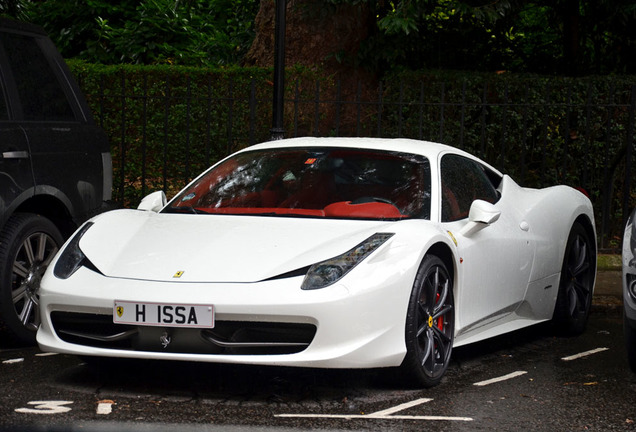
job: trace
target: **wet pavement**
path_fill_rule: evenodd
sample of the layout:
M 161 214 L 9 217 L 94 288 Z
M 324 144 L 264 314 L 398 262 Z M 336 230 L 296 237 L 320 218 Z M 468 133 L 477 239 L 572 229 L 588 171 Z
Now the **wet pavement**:
M 0 431 L 157 431 L 297 431 L 301 430 L 470 431 L 476 430 L 543 431 L 623 430 L 636 431 L 636 376 L 627 367 L 622 330 L 622 289 L 620 268 L 615 265 L 598 271 L 591 316 L 586 332 L 578 337 L 562 337 L 552 333 L 549 322 L 455 350 L 447 375 L 439 386 L 431 389 L 412 389 L 396 384 L 384 370 L 325 370 L 161 362 L 112 362 L 107 368 L 95 368 L 76 356 L 42 353 L 34 347 L 8 349 L 0 344 Z

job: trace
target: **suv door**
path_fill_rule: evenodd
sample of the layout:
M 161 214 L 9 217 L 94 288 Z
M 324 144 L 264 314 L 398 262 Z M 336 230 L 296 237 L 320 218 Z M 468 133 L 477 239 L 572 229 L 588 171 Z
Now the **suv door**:
M 87 120 L 87 108 L 80 105 L 72 87 L 63 81 L 68 74 L 64 74 L 65 64 L 48 38 L 14 33 L 0 33 L 0 41 L 11 67 L 11 78 L 15 85 L 20 106 L 23 127 L 26 133 L 30 153 L 36 193 L 56 194 L 72 208 L 75 224 L 89 215 L 96 213 L 102 203 L 104 173 L 103 169 L 102 152 L 109 152 L 108 143 L 104 133 Z
M 11 205 L 23 193 L 30 193 L 34 185 L 31 162 L 29 155 L 29 149 L 24 130 L 15 122 L 9 120 L 9 110 L 7 102 L 7 95 L 3 84 L 2 69 L 0 67 L 0 226 L 4 223 L 3 216 Z

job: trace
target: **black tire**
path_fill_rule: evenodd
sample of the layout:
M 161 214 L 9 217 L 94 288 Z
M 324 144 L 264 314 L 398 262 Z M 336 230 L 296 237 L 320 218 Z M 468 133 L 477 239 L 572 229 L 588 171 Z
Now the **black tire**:
M 624 331 L 625 343 L 627 354 L 627 358 L 630 369 L 636 374 L 636 322 L 630 322 L 624 314 Z
M 401 366 L 402 372 L 407 384 L 422 386 L 428 388 L 439 384 L 447 369 L 450 361 L 454 336 L 454 318 L 453 281 L 444 263 L 437 256 L 428 256 L 422 261 L 416 276 L 409 303 L 406 320 L 406 329 L 405 333 L 407 353 Z
M 10 338 L 17 342 L 31 344 L 35 343 L 35 335 L 40 323 L 39 306 L 39 291 L 41 279 L 47 267 L 63 242 L 63 238 L 57 227 L 48 219 L 39 215 L 27 213 L 18 213 L 11 216 L 0 234 L 0 328 L 6 332 Z
M 591 306 L 595 274 L 596 259 L 595 250 L 587 232 L 580 224 L 575 223 L 570 232 L 566 246 L 555 309 L 553 316 L 553 321 L 558 332 L 570 336 L 582 334 L 585 329 Z

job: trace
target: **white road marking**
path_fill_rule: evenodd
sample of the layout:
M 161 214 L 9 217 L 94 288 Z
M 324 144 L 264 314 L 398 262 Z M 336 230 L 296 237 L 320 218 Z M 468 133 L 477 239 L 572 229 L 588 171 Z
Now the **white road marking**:
M 27 403 L 30 405 L 34 405 L 34 408 L 21 408 L 15 409 L 15 412 L 21 413 L 36 414 L 56 414 L 68 412 L 72 409 L 63 405 L 73 404 L 73 402 L 71 401 L 32 401 Z
M 380 417 L 389 415 L 418 405 L 432 401 L 432 399 L 428 398 L 422 398 L 416 400 L 404 403 L 394 407 L 379 411 L 369 414 L 369 416 L 380 416 Z
M 314 418 L 337 419 L 345 419 L 349 420 L 354 419 L 370 419 L 393 420 L 414 420 L 437 421 L 473 421 L 473 419 L 469 417 L 456 417 L 434 416 L 406 416 L 402 415 L 384 416 L 365 415 L 363 414 L 357 415 L 341 414 L 343 415 L 333 414 L 279 414 L 274 417 L 287 418 Z
M 577 354 L 570 356 L 564 357 L 560 360 L 566 361 L 570 361 L 574 360 L 591 355 L 601 352 L 609 350 L 609 348 L 603 347 L 602 348 L 598 348 L 593 350 L 591 350 Z
M 410 402 L 404 403 L 394 407 L 368 414 L 285 414 L 281 414 L 275 415 L 275 417 L 294 418 L 319 418 L 342 419 L 361 419 L 406 420 L 447 421 L 474 421 L 469 417 L 425 416 L 392 415 L 392 414 L 433 400 L 429 398 L 422 398 Z
M 35 356 L 40 357 L 45 357 L 58 355 L 58 353 L 48 352 L 43 352 L 45 353 L 41 353 L 35 354 Z
M 527 373 L 527 371 L 517 371 L 512 373 L 499 377 L 479 382 L 472 384 L 475 386 L 484 386 L 503 381 L 507 380 L 523 375 Z
M 14 358 L 16 359 L 11 359 L 3 361 L 2 363 L 5 364 L 12 364 L 22 362 L 24 361 L 24 358 Z
M 111 413 L 112 412 L 112 408 L 113 402 L 100 402 L 97 407 L 96 414 L 101 415 L 107 415 Z

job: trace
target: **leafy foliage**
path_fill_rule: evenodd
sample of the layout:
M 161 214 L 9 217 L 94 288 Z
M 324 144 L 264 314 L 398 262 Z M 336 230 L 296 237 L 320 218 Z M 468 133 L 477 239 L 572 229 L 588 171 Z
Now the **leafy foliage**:
M 602 0 L 591 2 L 575 0 L 500 0 L 495 2 L 475 0 L 410 0 L 377 2 L 365 0 L 373 6 L 377 19 L 378 31 L 366 43 L 359 60 L 377 70 L 385 71 L 393 69 L 396 65 L 412 69 L 434 68 L 474 70 L 506 70 L 520 72 L 577 75 L 596 73 L 636 73 L 636 4 L 631 0 Z M 364 0 L 328 0 L 332 3 L 358 3 Z
M 636 73 L 636 4 L 631 0 L 496 0 L 296 0 L 289 13 L 310 13 L 326 23 L 323 31 L 329 32 L 329 16 L 342 4 L 352 5 L 372 15 L 374 28 L 357 30 L 370 35 L 354 58 L 347 58 L 346 53 L 338 52 L 332 55 L 344 63 L 361 64 L 381 74 L 402 68 L 415 70 L 433 68 L 490 71 L 501 70 L 550 74 L 580 75 L 612 73 Z M 252 0 L 124 0 L 116 2 L 104 0 L 6 0 L 0 3 L 0 13 L 39 23 L 50 33 L 65 57 L 107 64 L 125 63 L 203 65 L 240 64 L 254 38 L 254 22 L 260 3 Z
M 108 64 L 117 64 L 121 63 L 207 65 L 238 64 L 253 40 L 253 23 L 259 4 L 249 0 L 126 0 L 115 2 L 104 0 L 22 0 L 16 2 L 29 20 L 44 27 L 66 58 L 80 58 L 87 61 Z

